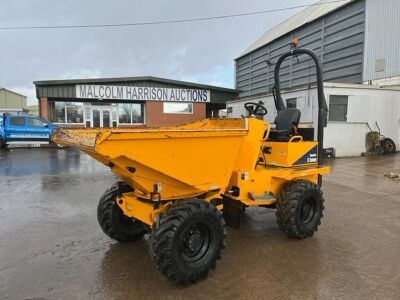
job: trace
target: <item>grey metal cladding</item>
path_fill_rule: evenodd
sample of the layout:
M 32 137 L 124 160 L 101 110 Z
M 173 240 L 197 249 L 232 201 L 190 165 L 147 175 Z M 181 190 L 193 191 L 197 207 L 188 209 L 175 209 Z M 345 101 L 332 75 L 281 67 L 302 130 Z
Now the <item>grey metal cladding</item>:
M 387 0 L 383 1 L 369 0 L 366 3 L 366 30 L 363 81 L 376 80 L 387 78 L 400 76 L 400 57 L 399 53 L 400 45 L 400 0 Z
M 289 45 L 293 37 L 297 37 L 301 39 L 300 47 L 313 49 L 321 58 L 325 81 L 349 83 L 362 83 L 365 21 L 365 0 L 359 0 L 342 7 L 277 39 L 241 57 L 236 60 L 236 88 L 240 90 L 239 97 L 245 97 L 265 93 L 271 90 L 274 84 L 273 73 L 275 62 L 282 53 L 289 50 Z M 289 59 L 282 64 L 281 75 L 281 88 L 295 87 L 316 82 L 314 65 L 309 57 L 301 56 L 298 63 L 297 58 Z
M 38 97 L 57 98 L 75 98 L 76 94 L 75 85 L 40 85 L 42 86 L 38 86 Z

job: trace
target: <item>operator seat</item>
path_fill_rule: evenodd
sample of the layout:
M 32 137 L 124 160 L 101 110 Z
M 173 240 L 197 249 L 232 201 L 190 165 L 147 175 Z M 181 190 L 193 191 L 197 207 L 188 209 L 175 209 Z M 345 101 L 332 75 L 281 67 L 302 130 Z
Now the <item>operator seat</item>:
M 275 119 L 274 123 L 276 125 L 274 129 L 271 129 L 269 136 L 269 140 L 278 141 L 287 141 L 294 135 L 298 135 L 298 125 L 300 121 L 301 115 L 301 110 L 294 108 L 287 108 L 280 112 L 279 112 Z

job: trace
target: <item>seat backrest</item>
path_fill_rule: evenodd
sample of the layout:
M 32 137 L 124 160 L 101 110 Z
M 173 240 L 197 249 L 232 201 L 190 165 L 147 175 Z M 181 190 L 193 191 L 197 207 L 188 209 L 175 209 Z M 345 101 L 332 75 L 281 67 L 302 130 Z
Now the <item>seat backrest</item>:
M 301 116 L 301 112 L 299 109 L 293 108 L 288 108 L 284 110 L 280 112 L 279 112 L 275 119 L 275 123 L 276 125 L 275 129 L 278 130 L 290 130 L 295 126 L 297 127 L 300 121 Z

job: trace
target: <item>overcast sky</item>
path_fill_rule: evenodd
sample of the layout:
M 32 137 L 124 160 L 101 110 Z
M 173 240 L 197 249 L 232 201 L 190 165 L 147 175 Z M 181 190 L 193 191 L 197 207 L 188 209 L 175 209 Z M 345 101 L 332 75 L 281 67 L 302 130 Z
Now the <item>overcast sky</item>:
M 92 29 L 0 30 L 0 85 L 28 96 L 29 104 L 36 104 L 33 80 L 81 78 L 140 76 L 155 76 L 230 87 L 234 87 L 234 59 L 268 29 L 300 11 L 299 9 L 237 18 L 162 25 Z M 287 0 L 283 1 L 261 0 L 149 0 L 145 1 L 123 0 L 72 0 L 66 1 L 44 0 L 0 0 L 0 27 L 13 26 L 35 26 L 110 23 L 125 23 L 193 18 L 240 13 L 288 7 L 315 3 L 317 0 Z

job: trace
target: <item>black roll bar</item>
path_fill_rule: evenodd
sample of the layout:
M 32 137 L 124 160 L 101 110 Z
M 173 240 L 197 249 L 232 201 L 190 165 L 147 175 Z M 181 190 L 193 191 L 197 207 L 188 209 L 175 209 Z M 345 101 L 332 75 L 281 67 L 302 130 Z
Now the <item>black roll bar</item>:
M 313 50 L 305 48 L 301 49 L 293 47 L 290 51 L 285 53 L 281 55 L 276 63 L 274 71 L 274 75 L 275 85 L 273 88 L 273 92 L 275 100 L 275 105 L 278 113 L 285 109 L 285 105 L 281 96 L 280 79 L 280 71 L 281 65 L 286 58 L 295 56 L 305 54 L 311 57 L 315 63 L 317 79 L 318 101 L 318 130 L 317 134 L 318 148 L 318 164 L 322 166 L 323 160 L 323 149 L 324 129 L 327 125 L 327 115 L 328 109 L 326 101 L 324 94 L 322 69 L 320 63 L 319 57 Z M 319 182 L 321 185 L 321 176 L 319 176 Z

